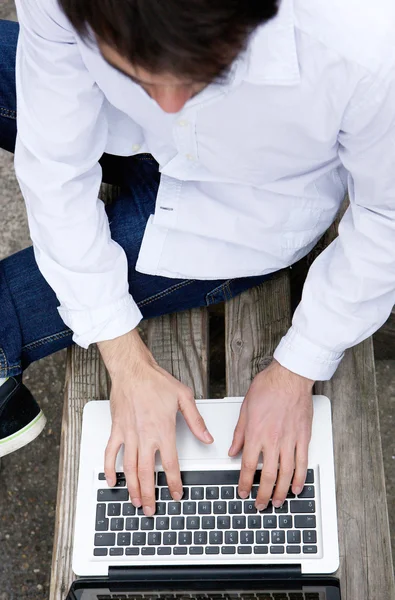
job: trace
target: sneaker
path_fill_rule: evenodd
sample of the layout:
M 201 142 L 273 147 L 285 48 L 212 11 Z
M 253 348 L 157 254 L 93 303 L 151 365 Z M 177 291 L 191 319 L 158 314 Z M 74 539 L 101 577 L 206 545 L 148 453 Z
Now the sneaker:
M 30 443 L 41 433 L 45 426 L 46 422 L 45 416 L 30 392 L 22 383 L 22 375 L 11 377 L 0 387 L 0 457 L 4 456 L 17 450 Z

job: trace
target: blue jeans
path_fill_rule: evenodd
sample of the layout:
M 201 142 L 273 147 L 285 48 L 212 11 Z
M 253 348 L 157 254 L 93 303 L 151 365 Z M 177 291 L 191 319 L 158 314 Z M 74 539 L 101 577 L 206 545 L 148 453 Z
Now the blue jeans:
M 101 161 L 104 181 L 119 185 L 121 192 L 116 201 L 107 208 L 112 238 L 121 245 L 127 256 L 129 267 L 128 275 L 130 292 L 139 306 L 144 318 L 148 318 L 201 306 L 205 306 L 226 300 L 266 280 L 269 276 L 262 276 L 223 280 L 184 280 L 141 274 L 134 269 L 148 217 L 154 213 L 156 196 L 160 180 L 158 165 L 151 155 L 141 155 L 126 158 L 104 155 Z M 65 326 L 57 311 L 58 302 L 56 296 L 39 271 L 31 247 L 0 261 L 0 377 L 20 374 L 30 363 L 72 344 L 72 332 Z M 0 20 L 0 147 L 13 153 L 16 136 L 15 57 L 18 34 L 18 24 Z

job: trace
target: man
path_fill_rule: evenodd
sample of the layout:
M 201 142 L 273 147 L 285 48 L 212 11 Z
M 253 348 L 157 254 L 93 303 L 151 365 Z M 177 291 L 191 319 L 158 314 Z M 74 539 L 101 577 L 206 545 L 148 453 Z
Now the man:
M 149 516 L 155 511 L 153 468 L 155 452 L 159 449 L 173 499 L 179 500 L 182 490 L 175 444 L 175 416 L 180 409 L 196 438 L 207 444 L 213 440 L 196 408 L 191 391 L 158 366 L 135 329 L 142 318 L 220 301 L 254 285 L 306 255 L 334 220 L 348 187 L 350 206 L 341 223 L 339 238 L 319 256 L 310 270 L 292 326 L 276 350 L 272 364 L 256 376 L 245 398 L 229 455 L 244 451 L 238 493 L 248 495 L 261 450 L 264 464 L 256 506 L 264 509 L 273 493 L 273 505 L 282 505 L 290 483 L 298 494 L 305 480 L 312 416 L 312 387 L 315 380 L 331 379 L 345 350 L 373 333 L 385 321 L 395 301 L 395 44 L 395 7 L 390 0 L 331 0 L 260 0 L 58 0 L 17 0 L 20 29 L 16 67 L 18 133 L 15 158 L 16 172 L 25 198 L 34 252 L 30 249 L 0 262 L 0 377 L 0 416 L 3 454 L 29 442 L 44 425 L 40 411 L 19 376 L 27 364 L 74 342 L 84 347 L 96 341 L 112 378 L 112 430 L 105 457 L 105 473 L 110 486 L 115 481 L 114 460 L 121 445 L 125 444 L 124 467 L 131 500 Z M 3 146 L 13 151 L 15 140 L 14 54 L 18 32 L 15 25 L 1 23 L 0 139 Z M 121 185 L 120 198 L 106 210 L 97 197 L 102 176 Z

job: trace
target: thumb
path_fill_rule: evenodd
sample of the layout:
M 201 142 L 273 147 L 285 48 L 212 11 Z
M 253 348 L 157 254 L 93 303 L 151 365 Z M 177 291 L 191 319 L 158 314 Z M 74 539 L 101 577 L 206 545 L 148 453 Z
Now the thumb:
M 194 398 L 187 398 L 183 397 L 179 402 L 179 408 L 185 420 L 193 434 L 201 441 L 207 444 L 211 444 L 214 440 L 213 438 L 207 429 L 206 425 L 196 406 Z
M 234 431 L 233 440 L 231 446 L 229 450 L 229 456 L 234 456 L 238 454 L 241 450 L 244 444 L 245 435 L 246 419 L 246 411 L 243 403 L 240 413 L 238 421 Z

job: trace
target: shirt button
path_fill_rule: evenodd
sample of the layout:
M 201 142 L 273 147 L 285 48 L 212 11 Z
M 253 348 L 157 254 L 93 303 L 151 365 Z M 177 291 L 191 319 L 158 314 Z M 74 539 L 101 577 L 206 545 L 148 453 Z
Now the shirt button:
M 189 124 L 188 120 L 184 119 L 180 119 L 178 122 L 178 125 L 181 127 L 185 127 Z
M 188 153 L 187 155 L 186 153 L 186 158 L 190 161 L 194 161 L 195 159 L 195 158 L 192 154 Z
M 135 152 L 138 152 L 136 151 L 140 150 L 141 146 L 139 144 L 135 144 L 132 146 L 132 150 Z

